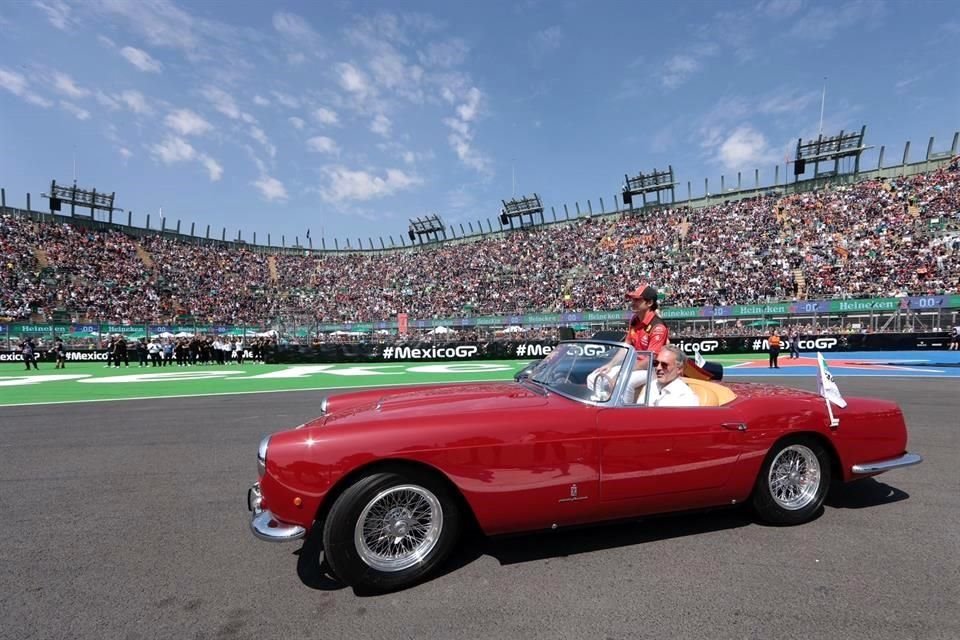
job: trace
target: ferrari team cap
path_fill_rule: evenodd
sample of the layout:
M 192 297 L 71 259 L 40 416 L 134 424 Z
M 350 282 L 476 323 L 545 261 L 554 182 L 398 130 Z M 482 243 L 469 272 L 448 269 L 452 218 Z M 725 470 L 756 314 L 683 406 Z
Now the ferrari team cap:
M 641 299 L 651 301 L 656 301 L 658 297 L 658 292 L 654 287 L 642 282 L 635 290 L 627 292 L 625 297 L 632 299 Z

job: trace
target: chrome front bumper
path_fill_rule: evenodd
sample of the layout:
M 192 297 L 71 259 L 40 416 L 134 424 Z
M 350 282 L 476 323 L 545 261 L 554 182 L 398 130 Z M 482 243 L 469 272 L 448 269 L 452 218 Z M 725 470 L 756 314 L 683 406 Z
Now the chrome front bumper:
M 874 474 L 883 472 L 902 467 L 911 466 L 922 462 L 922 457 L 916 454 L 906 453 L 901 456 L 896 458 L 868 463 L 857 464 L 852 466 L 851 471 L 854 475 Z
M 248 491 L 247 498 L 248 510 L 252 512 L 251 529 L 254 536 L 261 540 L 273 542 L 284 542 L 296 540 L 304 537 L 306 531 L 304 527 L 282 523 L 276 519 L 272 512 L 261 508 L 262 498 L 259 483 L 255 483 Z

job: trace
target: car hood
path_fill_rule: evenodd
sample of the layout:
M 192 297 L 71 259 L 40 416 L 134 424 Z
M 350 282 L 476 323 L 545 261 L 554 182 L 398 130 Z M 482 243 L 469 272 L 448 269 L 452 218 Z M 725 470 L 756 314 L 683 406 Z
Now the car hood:
M 392 391 L 385 390 L 373 399 L 368 396 L 364 402 L 338 410 L 334 408 L 323 422 L 327 425 L 357 421 L 399 419 L 413 415 L 423 416 L 462 415 L 467 413 L 512 411 L 541 406 L 548 402 L 545 396 L 515 382 L 493 382 L 456 385 L 445 385 Z

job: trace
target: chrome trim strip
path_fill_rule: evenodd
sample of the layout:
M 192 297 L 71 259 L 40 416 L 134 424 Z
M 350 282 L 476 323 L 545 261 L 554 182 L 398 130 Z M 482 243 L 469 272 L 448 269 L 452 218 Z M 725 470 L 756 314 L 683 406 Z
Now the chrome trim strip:
M 261 478 L 265 474 L 266 460 L 270 437 L 269 435 L 262 438 L 258 446 L 258 452 L 257 456 L 258 464 L 258 473 Z
M 920 455 L 910 453 L 907 453 L 897 458 L 868 463 L 853 465 L 850 471 L 854 474 L 862 474 L 879 473 L 902 467 L 911 466 L 921 463 L 923 459 Z
M 299 539 L 305 537 L 305 528 L 301 526 L 282 523 L 278 521 L 272 513 L 268 510 L 264 510 L 254 515 L 251 521 L 251 530 L 254 536 L 263 541 L 276 542 L 285 542 Z

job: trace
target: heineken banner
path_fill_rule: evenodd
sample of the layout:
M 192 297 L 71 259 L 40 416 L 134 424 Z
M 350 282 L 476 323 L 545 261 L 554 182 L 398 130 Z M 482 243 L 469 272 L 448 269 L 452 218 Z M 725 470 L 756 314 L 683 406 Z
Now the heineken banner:
M 532 341 L 451 342 L 439 343 L 410 341 L 393 344 L 350 343 L 309 346 L 281 346 L 273 349 L 264 356 L 267 363 L 290 364 L 361 362 L 460 361 L 485 360 L 536 359 L 547 356 L 558 345 L 557 341 Z M 801 353 L 863 351 L 945 349 L 949 341 L 948 333 L 912 334 L 885 333 L 881 334 L 821 335 L 799 338 L 799 348 Z M 765 354 L 769 348 L 766 338 L 748 337 L 724 337 L 720 338 L 678 338 L 670 342 L 689 354 L 700 352 L 706 358 L 716 354 Z M 791 345 L 789 339 L 783 339 L 781 348 L 783 353 L 788 353 Z
M 693 307 L 678 307 L 664 306 L 660 313 L 665 320 L 678 319 L 720 319 L 777 316 L 783 317 L 832 314 L 852 314 L 887 313 L 902 309 L 909 309 L 916 312 L 960 308 L 960 295 L 939 295 L 898 298 L 884 298 L 849 300 L 818 300 L 745 305 Z M 529 326 L 552 326 L 606 322 L 628 322 L 632 314 L 629 310 L 614 310 L 577 313 L 548 313 L 457 318 L 438 318 L 422 320 L 409 319 L 409 327 L 425 329 L 441 326 L 450 328 L 524 325 Z M 394 320 L 370 323 L 319 323 L 319 331 L 331 331 L 366 332 L 382 329 L 395 329 L 398 323 Z

